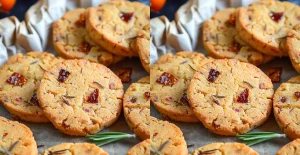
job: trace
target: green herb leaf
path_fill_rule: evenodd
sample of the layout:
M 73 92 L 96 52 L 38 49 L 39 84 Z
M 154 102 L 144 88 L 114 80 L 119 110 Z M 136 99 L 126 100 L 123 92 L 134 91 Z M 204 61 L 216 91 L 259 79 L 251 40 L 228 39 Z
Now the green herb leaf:
M 102 132 L 104 133 L 100 133 L 93 135 L 88 135 L 87 138 L 97 145 L 100 146 L 102 146 L 119 140 L 127 138 L 136 138 L 136 135 L 134 134 L 129 134 L 121 132 Z
M 266 141 L 276 138 L 286 137 L 286 135 L 284 134 L 280 134 L 272 132 L 253 132 L 255 133 L 250 133 L 239 135 L 236 136 L 247 145 L 250 146 Z

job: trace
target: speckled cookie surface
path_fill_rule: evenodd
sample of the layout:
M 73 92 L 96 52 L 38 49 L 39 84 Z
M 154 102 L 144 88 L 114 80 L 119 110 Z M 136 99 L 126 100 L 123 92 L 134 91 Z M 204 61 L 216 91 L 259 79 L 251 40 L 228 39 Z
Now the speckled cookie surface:
M 232 58 L 237 59 L 244 62 L 248 62 L 253 64 L 257 66 L 268 62 L 275 57 L 265 55 L 261 53 L 244 42 L 238 34 L 235 27 L 236 9 L 232 8 L 227 9 L 216 12 L 213 17 L 205 22 L 203 26 L 203 44 L 210 56 L 221 59 L 224 58 Z
M 11 155 L 38 155 L 37 145 L 35 141 L 32 133 L 28 127 L 22 124 L 15 121 L 11 121 L 5 118 L 1 117 L 0 118 L 0 154 L 6 154 L 2 152 L 7 152 Z
M 109 154 L 105 152 L 105 151 L 94 144 L 86 143 L 74 143 L 76 144 L 70 143 L 63 143 L 58 145 L 57 145 L 47 149 L 41 154 L 44 155 L 57 155 L 55 154 L 64 155 L 109 155 Z
M 147 139 L 139 143 L 130 149 L 127 153 L 127 155 L 150 155 L 150 149 L 151 151 L 150 143 L 150 139 Z
M 288 53 L 293 66 L 298 73 L 300 73 L 300 24 L 298 24 L 294 26 L 293 30 L 288 36 L 286 40 L 286 42 L 285 46 Z
M 271 81 L 267 75 L 257 67 L 251 64 L 238 61 L 234 59 L 223 59 L 221 60 L 216 60 L 206 64 L 196 71 L 188 89 L 187 93 L 190 100 L 190 105 L 196 115 L 204 125 L 207 128 L 212 132 L 217 134 L 224 135 L 234 136 L 234 135 L 246 133 L 266 121 L 270 114 L 272 109 L 273 85 Z
M 40 104 L 45 114 L 55 127 L 65 134 L 83 136 L 96 133 L 105 127 L 107 127 L 113 123 L 118 119 L 122 108 L 123 86 L 120 79 L 108 68 L 100 64 L 94 63 L 84 60 L 67 60 L 53 66 L 52 68 L 45 73 L 38 90 L 37 96 L 40 100 Z
M 158 150 L 160 149 L 161 154 L 164 155 L 186 155 L 188 154 L 187 145 L 182 132 L 179 127 L 173 124 L 166 121 L 159 120 L 153 117 L 151 117 L 151 121 L 150 131 L 151 135 L 150 138 L 151 144 L 151 148 L 154 152 L 154 150 Z
M 123 99 L 123 103 L 124 115 L 129 126 L 138 137 L 143 140 L 151 138 L 150 137 L 150 85 L 150 80 L 149 76 L 148 76 L 141 79 L 135 83 L 132 83 L 125 93 Z
M 300 139 L 297 139 L 287 144 L 280 149 L 276 154 L 277 155 L 299 155 L 300 153 Z
M 85 27 L 85 9 L 80 8 L 67 12 L 61 19 L 56 21 L 53 26 L 53 41 L 54 47 L 59 55 L 67 59 L 84 59 L 102 64 L 106 66 L 113 64 L 123 59 L 123 57 L 115 55 L 109 52 L 102 47 L 96 44 L 89 36 Z
M 136 38 L 138 37 L 138 33 L 144 28 L 144 26 L 149 24 L 150 20 L 150 7 L 138 2 L 120 1 L 110 1 L 112 2 L 103 3 L 99 7 L 93 8 L 89 8 L 87 12 L 87 20 L 86 24 L 88 33 L 94 41 L 111 52 L 117 55 L 126 56 L 138 56 L 136 45 Z
M 50 122 L 43 113 L 42 109 L 39 106 L 39 101 L 36 94 L 37 89 L 45 71 L 55 64 L 62 61 L 62 59 L 58 59 L 53 55 L 49 53 L 43 52 L 30 52 L 26 55 L 18 54 L 11 57 L 8 60 L 0 69 L 0 99 L 6 109 L 17 119 L 21 119 L 26 121 L 35 122 Z
M 146 25 L 140 33 L 138 38 L 137 39 L 136 43 L 137 45 L 137 50 L 142 64 L 145 70 L 149 73 L 150 73 L 150 24 L 148 25 Z
M 282 131 L 292 139 L 300 138 L 300 128 L 299 123 L 300 115 L 299 117 L 300 110 L 299 106 L 300 100 L 299 101 L 300 95 L 300 90 L 299 92 L 300 84 L 300 76 L 297 76 L 292 78 L 286 82 L 281 84 L 274 94 L 273 103 L 274 109 L 274 113 L 276 120 L 280 127 Z
M 194 52 L 178 52 L 176 55 L 168 54 L 161 56 L 156 63 L 153 64 L 151 68 L 150 82 L 151 86 L 151 101 L 155 107 L 161 114 L 162 116 L 173 120 L 185 122 L 199 122 L 199 119 L 195 116 L 193 112 L 189 106 L 189 101 L 186 95 L 186 91 L 190 81 L 193 76 L 195 69 L 199 69 L 202 65 L 213 60 L 206 58 L 203 54 Z
M 200 155 L 204 154 L 215 155 L 257 155 L 259 154 L 252 149 L 244 144 L 238 143 L 212 143 L 199 148 L 194 151 L 191 155 Z
M 266 55 L 279 56 L 289 56 L 284 47 L 284 43 L 289 33 L 293 26 L 300 22 L 300 7 L 291 3 L 287 2 L 274 1 L 268 0 L 262 0 L 264 1 L 255 2 L 248 7 L 243 8 L 239 8 L 237 12 L 236 27 L 238 32 L 242 39 L 250 45 Z

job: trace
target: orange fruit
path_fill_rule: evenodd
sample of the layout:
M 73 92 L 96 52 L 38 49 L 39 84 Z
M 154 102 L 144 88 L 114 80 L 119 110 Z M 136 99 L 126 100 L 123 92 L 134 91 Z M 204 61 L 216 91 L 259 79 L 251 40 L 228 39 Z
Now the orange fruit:
M 8 12 L 13 8 L 16 2 L 16 0 L 0 0 L 0 7 L 1 11 Z
M 159 12 L 164 6 L 166 2 L 166 0 L 150 0 L 151 10 L 157 12 Z

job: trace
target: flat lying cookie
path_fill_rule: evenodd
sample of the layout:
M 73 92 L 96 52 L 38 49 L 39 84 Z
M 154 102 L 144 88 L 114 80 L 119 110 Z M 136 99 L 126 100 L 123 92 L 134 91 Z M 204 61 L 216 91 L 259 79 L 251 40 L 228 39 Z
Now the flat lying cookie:
M 253 64 L 257 66 L 268 62 L 275 57 L 265 55 L 261 53 L 244 42 L 238 34 L 235 27 L 235 19 L 236 9 L 231 8 L 229 9 L 221 10 L 214 14 L 214 16 L 203 24 L 203 44 L 209 55 L 215 58 L 221 59 L 226 58 L 232 58 L 237 59 L 243 62 L 248 62 Z
M 150 78 L 151 77 L 147 76 L 134 83 L 131 84 L 125 93 L 123 99 L 123 103 L 124 115 L 127 122 L 129 126 L 138 137 L 143 140 L 151 138 L 150 137 L 150 106 Z
M 279 125 L 281 129 L 289 138 L 293 139 L 300 138 L 299 114 L 300 110 L 299 104 L 300 102 L 299 97 L 300 99 L 300 76 L 297 76 L 292 78 L 286 82 L 281 84 L 274 94 L 273 103 L 274 113 L 276 120 Z
M 150 73 L 150 23 L 143 28 L 143 29 L 140 34 L 138 34 L 139 36 L 136 41 L 137 46 L 137 50 L 142 64 L 145 70 L 149 73 Z
M 138 2 L 120 1 L 110 1 L 112 2 L 102 3 L 98 8 L 89 8 L 87 12 L 87 16 L 86 27 L 89 34 L 94 41 L 98 44 L 105 48 L 109 51 L 117 55 L 126 56 L 138 56 L 136 45 L 136 38 L 138 37 L 138 33 L 144 28 L 144 26 L 149 24 L 150 20 L 150 7 Z
M 191 155 L 207 155 L 205 154 L 214 155 L 260 155 L 251 148 L 244 144 L 238 143 L 212 143 L 199 148 L 194 151 Z
M 188 154 L 187 145 L 182 132 L 179 127 L 173 124 L 166 121 L 159 120 L 153 117 L 151 117 L 151 123 L 150 127 L 151 139 L 150 137 L 151 143 L 151 152 L 155 152 L 159 151 L 162 155 L 186 155 Z
M 189 106 L 189 101 L 187 97 L 186 92 L 188 86 L 193 76 L 195 70 L 199 69 L 202 65 L 208 62 L 212 61 L 212 59 L 207 59 L 203 54 L 194 52 L 179 52 L 175 54 L 177 55 L 167 54 L 162 56 L 152 65 L 151 70 L 150 80 L 151 86 L 151 101 L 155 107 L 161 114 L 162 116 L 173 120 L 185 122 L 199 122 L 199 119 L 195 116 L 193 112 Z
M 127 153 L 127 155 L 150 155 L 150 149 L 151 151 L 150 147 L 151 149 L 150 144 L 150 139 L 147 139 L 143 141 L 131 148 Z
M 214 133 L 222 135 L 234 136 L 238 134 L 246 133 L 265 122 L 269 116 L 272 110 L 273 84 L 267 75 L 257 67 L 251 64 L 238 61 L 234 59 L 220 59 L 206 64 L 196 71 L 187 91 L 188 97 L 190 100 L 190 105 L 196 115 L 204 125 L 207 128 Z
M 43 52 L 30 52 L 25 55 L 17 54 L 9 58 L 7 62 L 1 67 L 0 72 L 0 100 L 3 104 L 5 108 L 9 111 L 14 118 L 23 120 L 31 122 L 49 122 L 49 121 L 39 106 L 39 101 L 37 97 L 36 92 L 45 71 L 49 69 L 53 65 L 57 63 L 62 61 L 62 59 L 58 59 L 53 55 L 49 53 Z
M 244 8 L 239 8 L 237 12 L 236 27 L 239 34 L 244 41 L 261 52 L 267 55 L 276 56 L 289 56 L 284 47 L 284 43 L 288 34 L 293 27 L 300 22 L 300 7 L 291 3 L 287 2 L 274 1 L 268 0 L 262 0 L 264 1 L 255 2 L 248 7 Z
M 93 63 L 82 59 L 80 60 L 67 60 L 61 63 L 55 65 L 45 73 L 38 90 L 37 96 L 40 100 L 40 104 L 45 114 L 55 127 L 65 134 L 79 136 L 85 136 L 89 134 L 94 134 L 98 132 L 102 129 L 111 125 L 117 120 L 121 112 L 122 108 L 123 86 L 121 80 L 109 69 L 101 64 Z
M 276 154 L 277 155 L 299 155 L 300 153 L 300 139 L 297 139 L 287 144 L 280 149 Z
M 44 155 L 82 155 L 110 155 L 102 149 L 97 146 L 93 144 L 87 143 L 74 143 L 76 144 L 70 143 L 63 143 L 58 145 L 57 145 L 47 149 L 41 154 Z
M 67 12 L 61 19 L 56 21 L 53 25 L 53 41 L 54 47 L 59 55 L 67 59 L 84 59 L 88 60 L 92 62 L 100 63 L 106 66 L 113 64 L 123 59 L 125 57 L 118 56 L 111 53 L 95 43 L 88 35 L 85 26 L 85 9 L 81 8 Z
M 26 126 L 16 121 L 11 121 L 5 118 L 1 117 L 0 118 L 0 154 L 3 155 L 9 154 L 10 155 L 38 155 L 37 145 L 35 141 L 32 133 L 30 129 Z
M 293 30 L 295 30 L 296 31 L 292 31 L 290 35 L 287 37 L 285 46 L 288 53 L 293 66 L 298 73 L 300 73 L 300 24 L 298 24 L 294 26 Z

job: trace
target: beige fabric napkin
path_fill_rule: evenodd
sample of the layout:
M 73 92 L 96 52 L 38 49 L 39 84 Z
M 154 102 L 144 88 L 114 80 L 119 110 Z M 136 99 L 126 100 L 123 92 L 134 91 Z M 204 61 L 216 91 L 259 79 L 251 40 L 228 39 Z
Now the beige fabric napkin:
M 199 48 L 200 32 L 201 24 L 207 19 L 211 18 L 217 10 L 224 9 L 228 7 L 232 7 L 247 6 L 255 0 L 190 0 L 180 7 L 175 14 L 175 20 L 170 22 L 165 16 L 154 18 L 151 19 L 151 38 L 150 46 L 151 51 L 150 60 L 151 64 L 156 61 L 158 57 L 164 54 L 169 52 L 174 53 L 177 51 L 194 51 Z

